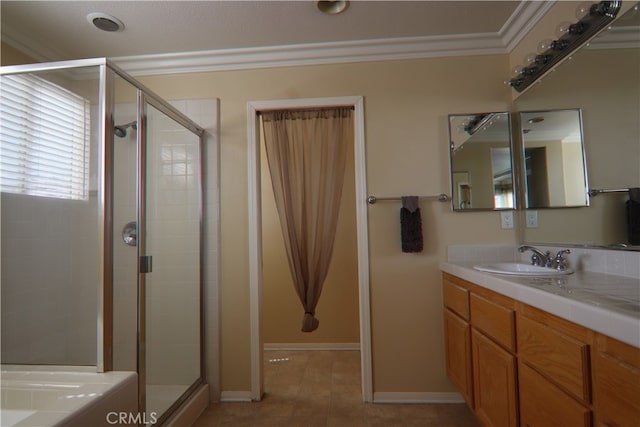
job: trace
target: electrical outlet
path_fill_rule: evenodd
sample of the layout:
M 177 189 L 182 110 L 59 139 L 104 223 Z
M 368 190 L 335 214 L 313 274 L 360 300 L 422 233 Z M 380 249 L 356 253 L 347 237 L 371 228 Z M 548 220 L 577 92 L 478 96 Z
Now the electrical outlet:
M 538 214 L 537 210 L 527 210 L 526 213 L 526 227 L 529 228 L 537 228 L 538 226 Z
M 501 220 L 501 228 L 504 229 L 513 229 L 514 227 L 514 218 L 513 211 L 502 211 L 500 212 Z

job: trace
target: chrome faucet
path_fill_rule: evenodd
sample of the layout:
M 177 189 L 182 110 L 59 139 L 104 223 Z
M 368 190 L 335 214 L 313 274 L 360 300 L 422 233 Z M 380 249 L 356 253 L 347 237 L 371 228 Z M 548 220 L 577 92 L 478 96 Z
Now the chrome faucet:
M 533 265 L 551 268 L 562 271 L 566 269 L 569 264 L 563 255 L 571 253 L 571 249 L 565 249 L 558 251 L 554 258 L 549 251 L 543 252 L 539 249 L 533 246 L 523 245 L 518 248 L 519 252 L 524 253 L 527 249 L 534 253 L 531 255 L 531 264 Z
M 527 250 L 529 250 L 533 253 L 531 257 L 531 264 L 538 266 L 548 267 L 549 265 L 551 255 L 549 251 L 543 252 L 539 249 L 533 246 L 523 245 L 517 248 L 519 252 L 523 253 Z

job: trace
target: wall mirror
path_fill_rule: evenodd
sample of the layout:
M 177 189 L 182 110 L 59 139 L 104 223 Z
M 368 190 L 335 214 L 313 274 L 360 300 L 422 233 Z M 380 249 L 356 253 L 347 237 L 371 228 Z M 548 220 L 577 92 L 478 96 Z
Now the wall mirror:
M 578 108 L 564 110 L 519 112 L 522 143 L 523 164 L 525 172 L 524 187 L 524 206 L 530 209 L 588 206 L 589 202 L 582 130 L 581 112 Z
M 581 109 L 584 147 L 590 192 L 588 207 L 567 209 L 546 209 L 538 211 L 537 224 L 528 224 L 521 220 L 523 241 L 527 243 L 569 246 L 574 245 L 640 250 L 630 243 L 626 209 L 626 203 L 629 198 L 628 188 L 640 187 L 640 89 L 640 13 L 636 4 L 631 6 L 625 2 L 618 19 L 607 29 L 602 32 L 558 67 L 515 99 L 513 110 L 518 111 L 541 111 L 575 109 Z
M 513 171 L 510 114 L 506 112 L 488 113 L 449 116 L 450 156 L 452 207 L 454 211 L 513 209 L 515 207 L 514 176 Z

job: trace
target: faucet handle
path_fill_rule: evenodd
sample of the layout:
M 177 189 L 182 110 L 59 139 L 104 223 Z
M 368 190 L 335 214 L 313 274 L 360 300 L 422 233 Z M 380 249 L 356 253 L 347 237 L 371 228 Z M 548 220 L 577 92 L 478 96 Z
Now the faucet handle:
M 538 266 L 544 266 L 545 262 L 542 258 L 541 256 L 534 252 L 531 256 L 531 265 Z
M 568 249 L 564 249 L 559 251 L 558 251 L 554 259 L 553 258 L 553 263 L 552 267 L 558 270 L 565 270 L 567 267 L 568 261 L 562 256 L 565 254 L 570 254 L 572 250 Z

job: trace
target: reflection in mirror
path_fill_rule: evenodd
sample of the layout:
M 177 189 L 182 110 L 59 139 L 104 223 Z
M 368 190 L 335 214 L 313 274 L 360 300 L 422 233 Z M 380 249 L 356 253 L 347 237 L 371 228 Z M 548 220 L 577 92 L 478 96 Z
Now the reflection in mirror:
M 523 145 L 524 164 L 526 172 L 525 187 L 526 208 L 547 208 L 589 206 L 585 164 L 580 109 L 565 110 L 521 112 L 520 117 Z
M 454 211 L 473 210 L 513 209 L 515 205 L 514 182 L 511 151 L 510 124 L 509 113 L 489 113 L 470 115 L 449 115 L 451 180 L 452 190 L 452 207 Z
M 584 145 L 590 188 L 608 190 L 640 187 L 640 103 L 640 11 L 624 3 L 619 17 L 613 24 L 611 30 L 606 30 L 591 42 L 589 46 L 572 55 L 572 59 L 563 63 L 555 72 L 549 74 L 538 84 L 532 86 L 515 100 L 514 111 L 536 111 L 578 108 L 582 110 Z M 537 227 L 523 228 L 523 241 L 527 243 L 566 246 L 574 245 L 632 249 L 639 249 L 629 238 L 627 207 L 629 192 L 600 193 L 590 198 L 589 207 L 581 209 L 547 209 L 539 211 Z

